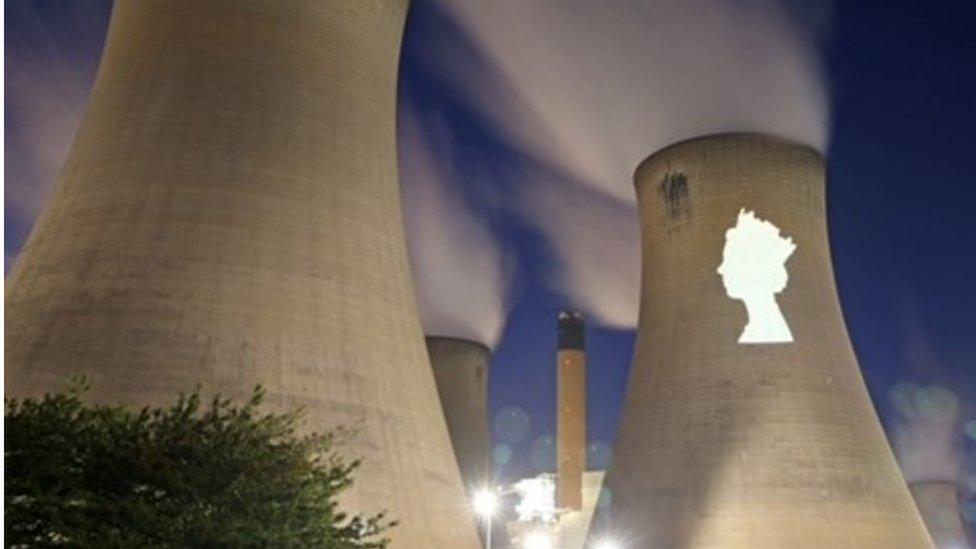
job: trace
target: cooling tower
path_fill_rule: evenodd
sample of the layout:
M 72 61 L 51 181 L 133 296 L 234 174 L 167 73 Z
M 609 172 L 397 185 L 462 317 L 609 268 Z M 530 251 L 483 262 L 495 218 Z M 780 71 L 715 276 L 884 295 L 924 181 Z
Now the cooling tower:
M 938 549 L 970 549 L 971 547 L 961 514 L 958 489 L 955 483 L 948 481 L 924 481 L 911 483 L 909 487 L 915 502 L 921 514 L 925 524 Z
M 558 316 L 557 388 L 557 463 L 556 508 L 578 511 L 582 509 L 582 489 L 583 473 L 586 467 L 586 361 L 583 316 L 578 312 L 563 311 Z
M 678 143 L 652 155 L 638 167 L 635 177 L 642 231 L 642 291 L 636 348 L 609 483 L 611 505 L 602 512 L 596 532 L 629 540 L 628 547 L 755 549 L 931 548 L 931 543 L 894 459 L 868 395 L 846 329 L 835 285 L 826 225 L 823 157 L 810 148 L 763 135 L 732 134 L 705 137 Z
M 470 494 L 487 486 L 491 483 L 489 465 L 490 442 L 487 403 L 490 350 L 484 345 L 473 341 L 451 337 L 429 336 L 426 340 L 427 347 L 454 450 L 454 454 L 461 471 L 461 475 Z
M 264 383 L 271 406 L 305 406 L 307 427 L 319 430 L 342 424 L 359 432 L 343 452 L 364 461 L 343 507 L 368 513 L 384 509 L 401 524 L 390 532 L 396 547 L 478 547 L 478 542 L 431 374 L 412 293 L 398 195 L 395 134 L 396 78 L 407 0 L 339 0 L 324 2 L 260 0 L 117 0 L 91 100 L 57 186 L 6 283 L 6 384 L 10 395 L 35 394 L 60 387 L 66 375 L 79 371 L 90 376 L 93 400 L 141 405 L 167 402 L 195 386 L 239 397 Z

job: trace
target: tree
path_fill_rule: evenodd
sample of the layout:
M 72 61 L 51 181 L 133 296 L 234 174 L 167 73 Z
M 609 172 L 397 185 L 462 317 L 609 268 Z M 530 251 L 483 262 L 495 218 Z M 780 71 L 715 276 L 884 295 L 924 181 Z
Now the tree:
M 133 411 L 122 406 L 86 405 L 81 398 L 88 386 L 77 380 L 65 391 L 35 399 L 5 400 L 5 530 L 8 547 L 321 547 L 333 549 L 380 549 L 388 545 L 382 532 L 395 524 L 382 516 L 348 515 L 338 509 L 337 496 L 350 486 L 359 461 L 345 461 L 335 449 L 350 434 L 342 429 L 323 434 L 297 435 L 295 430 L 302 414 L 298 411 L 284 414 L 258 413 L 265 392 L 258 386 L 243 407 L 219 396 L 203 407 L 199 390 L 180 397 L 172 407 Z

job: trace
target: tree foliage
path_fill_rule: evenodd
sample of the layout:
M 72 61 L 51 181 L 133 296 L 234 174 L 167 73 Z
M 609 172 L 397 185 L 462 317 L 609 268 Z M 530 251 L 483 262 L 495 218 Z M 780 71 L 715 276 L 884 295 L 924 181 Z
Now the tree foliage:
M 380 549 L 388 544 L 382 533 L 393 524 L 382 516 L 347 515 L 338 508 L 337 496 L 350 486 L 359 461 L 346 461 L 334 449 L 349 434 L 341 430 L 324 434 L 296 435 L 300 412 L 282 414 L 258 413 L 265 392 L 258 387 L 242 407 L 218 396 L 203 406 L 199 391 L 180 396 L 172 407 L 133 411 L 122 406 L 86 405 L 81 398 L 87 386 L 77 381 L 68 390 L 38 399 L 5 400 L 5 534 L 8 547 L 323 547 L 333 549 Z

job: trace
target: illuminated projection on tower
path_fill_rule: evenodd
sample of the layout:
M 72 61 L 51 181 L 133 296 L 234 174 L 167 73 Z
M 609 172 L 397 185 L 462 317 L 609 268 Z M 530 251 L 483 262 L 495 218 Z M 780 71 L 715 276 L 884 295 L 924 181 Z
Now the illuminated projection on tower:
M 722 262 L 716 271 L 721 275 L 728 297 L 744 302 L 749 319 L 737 342 L 749 344 L 788 343 L 793 341 L 792 333 L 774 297 L 786 288 L 789 276 L 785 264 L 796 248 L 791 237 L 780 237 L 780 230 L 770 222 L 757 218 L 752 211 L 741 209 L 735 226 L 727 230 Z

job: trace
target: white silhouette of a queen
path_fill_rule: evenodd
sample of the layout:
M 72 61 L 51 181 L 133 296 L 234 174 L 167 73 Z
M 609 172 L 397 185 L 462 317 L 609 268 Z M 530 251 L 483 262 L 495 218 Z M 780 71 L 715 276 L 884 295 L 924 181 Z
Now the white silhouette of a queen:
M 748 321 L 739 339 L 738 343 L 787 343 L 793 341 L 792 333 L 775 299 L 775 295 L 783 291 L 787 286 L 788 274 L 784 264 L 797 248 L 790 237 L 781 237 L 779 229 L 771 223 L 757 218 L 752 211 L 742 209 L 739 213 L 736 225 L 726 231 L 726 242 L 723 252 L 723 260 L 717 271 L 722 277 L 728 298 L 744 301 L 748 316 Z

